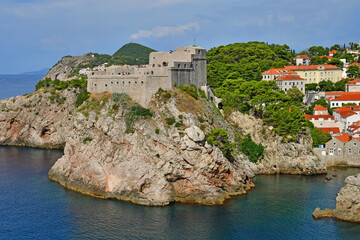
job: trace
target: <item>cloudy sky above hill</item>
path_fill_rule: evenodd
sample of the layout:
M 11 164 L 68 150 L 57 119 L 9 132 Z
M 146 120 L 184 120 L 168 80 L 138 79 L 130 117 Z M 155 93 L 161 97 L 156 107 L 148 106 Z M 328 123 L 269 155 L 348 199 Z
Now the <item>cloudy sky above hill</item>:
M 31 71 L 53 66 L 64 55 L 78 55 L 89 52 L 94 52 L 112 54 L 123 45 L 130 42 L 136 42 L 161 51 L 173 50 L 178 46 L 193 45 L 196 38 L 196 45 L 209 49 L 216 46 L 237 42 L 260 41 L 272 43 L 287 44 L 297 52 L 314 45 L 330 46 L 336 43 L 358 42 L 360 38 L 359 18 L 360 0 L 254 0 L 250 1 L 238 0 L 87 0 L 0 0 L 0 73 L 19 73 L 27 71 Z

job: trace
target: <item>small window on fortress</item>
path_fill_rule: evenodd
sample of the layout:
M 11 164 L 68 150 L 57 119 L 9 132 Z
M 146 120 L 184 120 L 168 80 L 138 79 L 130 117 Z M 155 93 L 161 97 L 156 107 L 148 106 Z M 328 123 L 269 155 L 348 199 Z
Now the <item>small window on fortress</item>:
M 97 86 L 97 84 L 93 84 L 96 86 Z
M 107 84 L 105 84 L 105 87 L 107 87 Z
M 132 82 L 129 81 L 128 83 L 130 84 Z
M 178 64 L 178 68 L 180 68 L 180 64 Z
M 155 67 L 155 64 L 153 64 L 153 67 Z
M 154 74 L 152 70 L 151 73 L 152 74 Z
M 92 75 L 94 75 L 94 72 L 92 72 Z
M 113 84 L 113 82 L 110 83 Z
M 119 84 L 119 82 L 116 83 Z
M 121 83 L 124 84 L 124 81 Z
M 167 62 L 163 62 L 163 66 L 165 67 L 169 65 L 168 64 Z
M 141 84 L 143 84 L 143 81 L 141 81 Z
M 135 81 L 135 84 L 137 84 L 137 81 Z

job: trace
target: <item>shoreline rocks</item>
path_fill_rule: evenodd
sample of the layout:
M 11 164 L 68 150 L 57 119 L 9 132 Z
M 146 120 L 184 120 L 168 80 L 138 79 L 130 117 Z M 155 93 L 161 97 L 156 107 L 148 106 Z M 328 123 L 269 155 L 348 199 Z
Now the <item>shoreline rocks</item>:
M 347 177 L 345 181 L 345 185 L 339 192 L 336 198 L 336 208 L 333 210 L 329 209 L 321 210 L 318 208 L 316 208 L 313 214 L 313 218 L 333 217 L 341 220 L 353 222 L 360 222 L 360 172 L 358 175 L 352 176 Z

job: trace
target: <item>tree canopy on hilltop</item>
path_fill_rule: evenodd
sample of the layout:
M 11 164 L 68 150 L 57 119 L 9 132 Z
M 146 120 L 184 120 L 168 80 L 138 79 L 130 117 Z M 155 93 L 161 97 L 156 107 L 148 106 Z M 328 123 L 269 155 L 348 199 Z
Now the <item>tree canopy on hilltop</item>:
M 210 49 L 207 53 L 208 84 L 213 88 L 219 88 L 225 79 L 232 78 L 232 79 L 241 77 L 243 79 L 247 81 L 256 80 L 261 80 L 261 73 L 271 68 L 278 68 L 286 66 L 294 55 L 293 51 L 286 45 L 267 44 L 263 42 L 249 42 L 247 43 L 236 43 L 217 47 Z

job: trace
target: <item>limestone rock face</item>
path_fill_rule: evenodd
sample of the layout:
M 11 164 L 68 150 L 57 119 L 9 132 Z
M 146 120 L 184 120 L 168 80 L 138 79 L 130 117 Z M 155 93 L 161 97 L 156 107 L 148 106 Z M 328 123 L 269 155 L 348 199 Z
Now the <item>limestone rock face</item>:
M 68 79 L 68 76 L 80 63 L 87 62 L 94 59 L 95 57 L 91 54 L 82 54 L 84 55 L 76 56 L 66 56 L 64 57 L 52 67 L 44 77 L 44 79 L 46 78 L 50 78 L 53 80 L 57 79 L 61 80 L 65 80 Z
M 260 164 L 251 164 L 252 168 L 256 174 L 272 174 L 276 173 L 289 174 L 301 174 L 308 175 L 326 173 L 326 166 L 325 162 L 320 160 L 312 151 L 312 144 L 311 139 L 301 139 L 300 143 L 282 143 L 280 136 L 275 136 L 270 133 L 270 127 L 264 126 L 261 120 L 249 115 L 243 114 L 239 112 L 234 112 L 231 116 L 231 120 L 236 123 L 245 135 L 249 134 L 255 143 L 263 145 L 265 149 L 264 158 Z
M 339 219 L 347 221 L 360 222 L 360 174 L 355 175 L 347 177 L 345 181 L 346 185 L 341 189 L 336 198 L 336 209 L 333 210 L 334 216 Z
M 71 91 L 55 92 L 41 92 L 0 100 L 0 145 L 10 145 L 34 147 L 45 148 L 64 148 L 67 135 L 71 126 L 72 120 L 72 115 L 74 111 L 74 103 L 76 99 L 76 90 Z
M 177 105 L 172 101 L 162 106 L 160 110 L 156 110 L 154 119 L 141 120 L 134 123 L 134 133 L 126 133 L 126 121 L 122 116 L 127 115 L 123 110 L 110 117 L 105 110 L 97 116 L 92 112 L 87 118 L 80 114 L 76 115 L 73 126 L 66 143 L 64 156 L 56 162 L 49 172 L 50 179 L 58 182 L 66 187 L 83 193 L 106 198 L 113 198 L 130 201 L 138 204 L 159 206 L 168 204 L 174 201 L 208 204 L 219 204 L 232 195 L 245 193 L 247 189 L 253 186 L 249 178 L 242 169 L 241 159 L 237 159 L 235 163 L 230 163 L 218 148 L 205 143 L 205 134 L 197 126 L 188 126 L 182 131 L 161 121 L 160 112 L 175 116 L 178 112 L 172 112 Z M 195 118 L 189 113 L 184 116 L 184 123 L 188 117 Z M 108 106 L 113 105 L 110 100 Z M 84 138 L 91 139 L 85 142 Z

